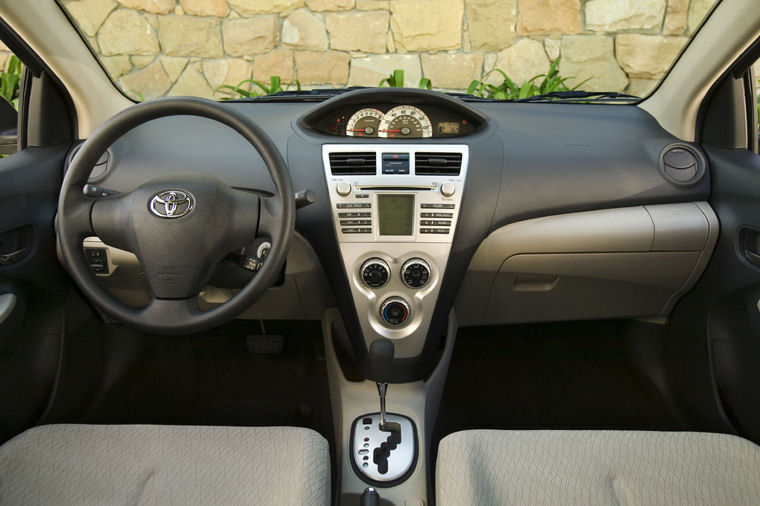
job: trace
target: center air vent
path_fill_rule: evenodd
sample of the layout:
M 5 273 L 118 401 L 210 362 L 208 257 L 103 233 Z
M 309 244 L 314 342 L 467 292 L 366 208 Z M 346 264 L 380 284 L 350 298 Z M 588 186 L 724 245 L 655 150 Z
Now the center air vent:
M 462 153 L 444 153 L 422 152 L 417 152 L 415 156 L 415 175 L 460 175 L 462 160 Z
M 330 153 L 329 158 L 332 175 L 376 175 L 376 152 L 338 152 L 336 153 Z

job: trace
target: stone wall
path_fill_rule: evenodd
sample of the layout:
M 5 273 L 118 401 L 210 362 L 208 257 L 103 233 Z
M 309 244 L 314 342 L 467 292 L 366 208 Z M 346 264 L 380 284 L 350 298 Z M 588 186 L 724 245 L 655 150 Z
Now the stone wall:
M 551 60 L 559 57 L 562 76 L 572 76 L 571 84 L 584 82 L 583 89 L 625 91 L 638 95 L 645 94 L 658 82 L 716 0 L 62 0 L 63 5 L 100 57 L 111 76 L 132 96 L 148 99 L 164 95 L 190 95 L 221 98 L 220 85 L 235 85 L 247 78 L 265 81 L 277 74 L 286 83 L 298 80 L 303 87 L 375 86 L 394 69 L 404 69 L 407 86 L 415 86 L 422 76 L 430 78 L 435 88 L 461 90 L 492 68 L 500 68 L 518 83 L 548 70 Z

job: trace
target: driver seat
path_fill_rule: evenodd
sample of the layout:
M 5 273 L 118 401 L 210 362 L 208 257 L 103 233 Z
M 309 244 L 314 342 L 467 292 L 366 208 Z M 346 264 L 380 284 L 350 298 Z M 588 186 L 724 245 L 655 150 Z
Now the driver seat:
M 330 463 L 328 442 L 314 430 L 291 427 L 232 427 L 133 425 L 62 425 L 35 426 L 0 446 L 0 503 L 17 505 L 38 504 L 330 504 Z

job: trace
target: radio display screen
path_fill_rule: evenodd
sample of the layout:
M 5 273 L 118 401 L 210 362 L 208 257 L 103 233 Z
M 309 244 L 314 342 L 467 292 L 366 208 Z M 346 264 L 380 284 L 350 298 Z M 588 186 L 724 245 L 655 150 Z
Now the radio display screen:
M 379 235 L 396 236 L 409 236 L 413 235 L 415 195 L 384 194 L 378 194 L 378 209 L 379 231 Z

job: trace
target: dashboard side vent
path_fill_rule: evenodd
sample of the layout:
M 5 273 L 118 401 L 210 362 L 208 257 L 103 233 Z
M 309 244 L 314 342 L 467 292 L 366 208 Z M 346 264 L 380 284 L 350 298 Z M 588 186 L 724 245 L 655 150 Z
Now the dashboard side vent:
M 376 152 L 337 152 L 335 153 L 330 153 L 329 156 L 331 171 L 333 175 L 376 175 Z
M 673 143 L 663 149 L 660 159 L 660 169 L 666 178 L 672 182 L 679 185 L 688 185 L 693 184 L 699 181 L 705 173 L 706 161 L 703 155 L 695 147 L 685 143 Z
M 457 153 L 417 152 L 415 156 L 415 175 L 459 175 L 462 163 L 462 153 Z

